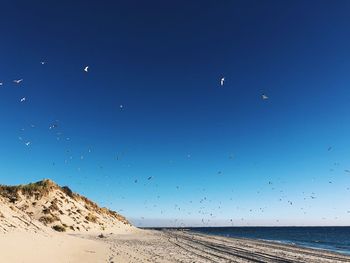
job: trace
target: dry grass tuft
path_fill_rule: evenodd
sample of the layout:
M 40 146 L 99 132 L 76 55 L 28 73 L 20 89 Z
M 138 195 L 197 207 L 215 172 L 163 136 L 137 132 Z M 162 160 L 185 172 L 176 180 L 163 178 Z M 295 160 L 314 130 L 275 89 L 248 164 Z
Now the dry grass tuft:
M 61 189 L 64 193 L 68 195 L 69 197 L 74 198 L 74 194 L 72 190 L 67 186 L 63 186 Z
M 32 197 L 35 196 L 35 199 L 39 199 L 44 196 L 46 196 L 54 189 L 56 189 L 60 187 L 52 181 L 48 179 L 46 179 L 35 183 L 32 183 L 25 185 L 12 186 L 0 185 L 0 195 L 8 199 L 9 199 L 10 202 L 14 203 L 18 201 L 20 197 L 18 193 L 21 193 L 26 196 Z
M 86 220 L 93 223 L 97 223 L 97 216 L 94 215 L 90 213 L 85 217 Z
M 66 228 L 64 226 L 60 225 L 55 225 L 52 227 L 55 231 L 60 232 L 65 232 L 66 230 Z
M 39 219 L 40 222 L 46 225 L 49 224 L 54 223 L 52 222 L 60 221 L 58 220 L 60 219 L 55 216 L 54 216 L 50 215 L 52 216 L 43 216 L 40 218 Z

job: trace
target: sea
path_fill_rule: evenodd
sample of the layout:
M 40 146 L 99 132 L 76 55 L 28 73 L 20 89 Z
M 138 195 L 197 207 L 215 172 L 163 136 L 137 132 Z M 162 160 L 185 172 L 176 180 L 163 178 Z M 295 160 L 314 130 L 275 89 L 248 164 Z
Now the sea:
M 326 250 L 350 255 L 350 227 L 196 227 L 194 228 L 186 228 L 186 230 L 209 235 L 255 239 L 264 240 L 296 245 L 310 248 Z

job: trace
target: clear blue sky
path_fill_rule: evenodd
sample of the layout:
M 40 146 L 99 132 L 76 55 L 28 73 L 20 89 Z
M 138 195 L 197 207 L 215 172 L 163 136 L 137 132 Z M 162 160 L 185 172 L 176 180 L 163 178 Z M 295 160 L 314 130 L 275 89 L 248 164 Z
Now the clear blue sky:
M 1 1 L 0 30 L 0 118 L 0 171 L 2 184 L 19 184 L 49 178 L 125 215 L 139 225 L 345 225 L 350 221 L 350 174 L 344 170 L 350 170 L 350 1 L 15 1 Z M 24 78 L 22 83 L 16 85 L 12 80 Z M 225 85 L 220 87 L 220 78 L 225 76 Z M 263 93 L 269 96 L 268 100 L 261 99 Z M 89 73 L 82 71 L 89 64 Z M 58 124 L 54 129 L 48 129 L 54 123 Z

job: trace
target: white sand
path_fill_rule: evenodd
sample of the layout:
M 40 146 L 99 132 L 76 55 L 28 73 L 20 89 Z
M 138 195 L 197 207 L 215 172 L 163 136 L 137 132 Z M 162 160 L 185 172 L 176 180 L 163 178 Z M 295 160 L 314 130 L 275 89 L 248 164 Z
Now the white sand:
M 54 233 L 48 235 L 44 235 L 36 233 L 14 233 L 2 234 L 0 236 L 0 262 L 16 263 L 22 262 L 29 263 L 34 262 L 39 263 L 43 262 L 58 263 L 69 262 L 73 263 L 90 262 L 108 262 L 108 257 L 109 249 L 106 243 L 74 237 L 70 236 L 66 234 Z
M 95 262 L 132 263 L 153 262 L 158 263 L 181 262 L 185 263 L 230 262 L 298 262 L 317 263 L 350 262 L 350 257 L 334 253 L 268 242 L 244 239 L 235 239 L 194 234 L 175 231 L 155 231 L 137 230 L 132 233 L 126 234 L 107 234 L 105 238 L 100 238 L 93 234 L 81 234 L 73 236 L 66 233 L 54 233 L 47 234 L 23 232 L 24 233 L 15 232 L 0 234 L 0 262 L 20 263 L 21 262 L 30 263 L 51 262 L 56 263 Z

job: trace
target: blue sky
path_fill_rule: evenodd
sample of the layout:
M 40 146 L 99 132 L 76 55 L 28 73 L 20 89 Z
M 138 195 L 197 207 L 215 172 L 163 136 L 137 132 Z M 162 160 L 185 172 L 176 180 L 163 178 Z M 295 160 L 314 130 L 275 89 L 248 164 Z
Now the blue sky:
M 347 225 L 350 219 L 349 197 L 350 193 L 350 152 L 350 88 L 350 3 L 346 1 L 134 1 L 31 1 L 2 1 L 0 21 L 0 83 L 0 171 L 2 184 L 19 184 L 49 178 L 125 215 L 140 226 L 172 225 Z M 262 100 L 261 94 L 268 94 L 269 100 Z M 22 83 L 14 84 L 13 79 L 23 79 Z M 220 87 L 221 77 L 225 77 L 225 85 Z M 89 64 L 89 73 L 82 71 Z M 54 122 L 58 127 L 48 129 Z

